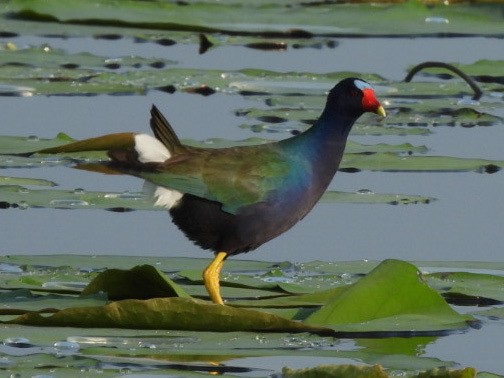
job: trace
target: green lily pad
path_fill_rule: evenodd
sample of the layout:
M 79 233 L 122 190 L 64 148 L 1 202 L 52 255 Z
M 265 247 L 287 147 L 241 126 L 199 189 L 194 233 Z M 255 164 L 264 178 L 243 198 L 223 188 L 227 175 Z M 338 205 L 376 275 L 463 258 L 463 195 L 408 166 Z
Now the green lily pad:
M 346 291 L 347 287 L 344 286 L 337 287 L 320 291 L 297 295 L 281 296 L 257 300 L 241 300 L 233 301 L 232 306 L 252 308 L 260 308 L 266 311 L 271 311 L 271 309 L 280 309 L 297 308 L 297 311 L 288 315 L 282 315 L 293 319 L 302 320 L 306 318 L 315 311 L 309 310 L 310 311 L 298 310 L 300 309 L 313 308 L 323 306 Z
M 0 310 L 0 315 L 20 315 L 28 312 L 51 313 L 67 308 L 73 308 L 106 305 L 108 299 L 103 293 L 87 296 L 78 297 L 66 295 L 56 295 L 52 294 L 46 295 L 34 295 L 29 289 L 19 289 L 0 294 L 0 302 L 2 306 Z
M 477 376 L 476 369 L 471 367 L 467 367 L 463 369 L 452 369 L 444 367 L 436 368 L 425 371 L 419 372 L 417 376 L 419 378 L 429 378 L 433 377 L 454 378 L 473 378 Z
M 115 256 L 110 256 L 105 254 L 97 255 L 77 255 L 71 254 L 65 255 L 63 267 L 61 255 L 56 254 L 52 255 L 4 255 L 0 256 L 0 266 L 2 274 L 6 274 L 11 271 L 15 274 L 24 273 L 27 275 L 35 275 L 49 272 L 60 271 L 64 274 L 69 275 L 69 269 L 82 276 L 83 272 L 102 271 L 108 267 L 112 266 L 118 269 L 130 269 L 138 265 L 147 264 L 155 266 L 162 271 L 171 273 L 186 269 L 192 269 L 201 271 L 211 263 L 211 253 L 208 253 L 209 258 L 165 257 L 142 256 L 139 252 L 139 256 L 130 256 L 126 259 Z M 264 261 L 242 260 L 233 259 L 226 262 L 225 268 L 233 270 L 266 270 L 270 269 L 272 265 L 283 265 Z M 341 266 L 343 268 L 349 266 L 346 264 Z M 365 267 L 360 268 L 366 272 Z
M 328 329 L 321 327 L 306 325 L 273 315 L 251 310 L 239 309 L 226 306 L 211 304 L 186 298 L 157 298 L 145 300 L 137 300 L 131 299 L 114 302 L 102 307 L 75 308 L 62 310 L 48 317 L 44 317 L 36 313 L 28 313 L 6 323 L 15 324 L 58 327 L 64 326 L 102 328 L 165 329 L 228 332 L 236 331 L 261 332 L 302 332 L 331 333 Z
M 111 300 L 130 299 L 143 299 L 169 297 L 191 298 L 182 288 L 151 265 L 140 265 L 129 270 L 113 269 L 109 269 L 101 273 L 92 280 L 80 294 L 85 296 L 102 292 L 105 292 Z
M 450 308 L 438 294 L 421 281 L 418 270 L 411 264 L 394 260 L 387 260 L 378 266 L 365 277 L 351 285 L 332 289 L 320 293 L 306 294 L 293 299 L 276 298 L 276 307 L 310 306 L 325 303 L 318 311 L 284 311 L 279 313 L 300 320 L 307 315 L 306 324 L 317 326 L 322 325 L 331 325 L 336 331 L 365 333 L 369 332 L 436 332 L 464 328 L 468 321 L 473 321 L 473 317 L 460 315 Z M 266 320 L 262 318 L 260 322 L 251 324 L 254 315 L 212 310 L 229 306 L 202 305 L 203 303 L 188 299 L 188 295 L 153 267 L 144 265 L 127 271 L 114 269 L 106 271 L 95 278 L 81 294 L 87 295 L 104 291 L 114 298 L 125 298 L 166 296 L 169 291 L 174 295 L 180 295 L 186 298 L 158 298 L 141 301 L 127 299 L 102 307 L 69 309 L 59 312 L 48 318 L 33 314 L 27 314 L 11 321 L 20 324 L 71 326 L 76 324 L 79 316 L 88 320 L 81 326 L 98 327 L 106 327 L 109 322 L 121 327 L 151 328 L 163 311 L 167 311 L 165 322 L 159 324 L 159 328 L 176 329 L 200 330 L 207 326 L 211 330 L 224 330 L 220 324 L 211 324 L 210 318 L 214 316 L 213 321 L 218 320 L 219 316 L 225 316 L 231 324 L 229 331 L 246 331 L 252 329 L 262 329 Z M 185 320 L 175 324 L 176 316 L 187 316 L 202 310 L 206 316 L 202 324 L 200 319 L 194 323 Z M 241 326 L 229 317 L 243 315 L 251 318 Z M 139 311 L 146 311 L 141 322 L 137 315 Z M 267 301 L 258 300 L 258 306 L 265 305 Z M 280 319 L 272 320 L 278 326 Z
M 442 272 L 438 273 L 432 273 L 425 276 L 427 281 L 431 287 L 438 288 L 444 295 L 449 296 L 463 295 L 464 296 L 473 297 L 476 301 L 481 299 L 481 298 L 504 302 L 504 277 L 495 275 L 466 272 Z
M 40 69 L 49 68 L 57 68 L 61 69 L 62 76 L 72 76 L 72 72 L 80 72 L 80 70 L 91 70 L 116 69 L 120 68 L 127 69 L 137 69 L 155 66 L 162 67 L 176 63 L 165 59 L 145 58 L 138 56 L 126 56 L 118 58 L 113 58 L 99 56 L 86 52 L 74 54 L 68 54 L 60 49 L 55 49 L 46 44 L 41 46 L 31 47 L 20 49 L 8 50 L 10 49 L 0 50 L 0 66 L 29 67 L 35 67 Z M 27 72 L 23 75 L 31 75 L 26 77 L 37 77 L 38 73 L 34 72 Z
M 366 204 L 379 203 L 396 205 L 401 204 L 427 204 L 433 201 L 435 198 L 416 195 L 385 194 L 374 193 L 371 191 L 363 189 L 355 193 L 332 191 L 325 192 L 321 199 L 321 202 L 330 203 L 355 203 Z
M 111 94 L 143 94 L 149 90 L 158 89 L 170 92 L 177 90 L 206 95 L 211 94 L 218 90 L 228 93 L 243 93 L 246 81 L 248 87 L 255 91 L 266 91 L 270 94 L 289 94 L 293 92 L 305 94 L 322 94 L 340 80 L 349 76 L 359 76 L 369 81 L 383 80 L 378 75 L 349 72 L 341 72 L 322 74 L 299 72 L 279 72 L 256 69 L 247 69 L 223 72 L 216 69 L 211 70 L 170 67 L 165 67 L 169 62 L 132 57 L 123 57 L 110 59 L 89 54 L 68 54 L 61 50 L 44 47 L 13 50 L 0 50 L 0 80 L 3 86 L 1 89 L 11 95 L 23 96 L 32 95 L 74 95 Z M 106 68 L 111 61 L 122 69 L 113 70 Z M 38 69 L 26 69 L 27 63 Z M 79 66 L 74 68 L 66 68 L 70 64 Z M 151 67 L 158 62 L 158 68 Z M 139 66 L 147 67 L 139 70 Z M 317 86 L 313 85 L 315 79 Z
M 13 185 L 0 185 L 0 201 L 4 207 L 16 207 L 20 209 L 35 208 L 80 209 L 97 209 L 121 212 L 136 210 L 146 210 L 165 211 L 163 207 L 155 206 L 152 198 L 141 192 L 136 193 L 128 192 L 119 193 L 109 192 L 94 192 L 81 189 L 67 190 L 29 189 L 23 186 Z M 333 192 L 329 191 L 323 197 L 323 202 L 338 203 L 394 204 L 430 203 L 434 198 L 412 195 L 390 194 L 378 194 L 367 191 L 359 193 L 353 193 Z M 33 184 L 38 183 L 34 180 Z
M 3 185 L 10 186 L 48 186 L 53 187 L 57 185 L 57 184 L 51 181 L 42 179 L 24 178 L 18 177 L 4 176 L 0 176 L 0 186 L 5 186 Z
M 199 1 L 181 6 L 175 3 L 123 1 L 119 6 L 113 2 L 105 0 L 91 3 L 86 2 L 55 0 L 40 2 L 32 0 L 19 0 L 10 2 L 8 10 L 18 19 L 75 24 L 118 26 L 147 29 L 176 30 L 203 32 L 217 32 L 234 34 L 258 34 L 262 32 L 284 32 L 296 36 L 289 29 L 303 29 L 297 32 L 307 35 L 320 34 L 340 35 L 401 34 L 435 35 L 439 33 L 471 33 L 481 34 L 502 33 L 501 26 L 494 14 L 498 11 L 494 7 L 474 8 L 464 4 L 456 4 L 449 7 L 418 2 L 393 4 L 383 7 L 365 4 L 357 8 L 351 4 L 342 4 L 335 8 L 332 4 L 320 4 L 316 7 L 304 6 L 302 2 L 293 7 L 293 3 L 277 2 L 259 2 L 253 6 L 238 2 L 229 3 L 225 2 L 218 3 Z M 289 24 L 285 25 L 285 9 L 289 10 Z M 438 23 L 439 19 L 448 21 Z
M 386 260 L 360 280 L 307 318 L 305 322 L 309 324 L 327 325 L 339 330 L 359 332 L 370 331 L 386 331 L 393 332 L 407 331 L 412 332 L 453 330 L 466 328 L 473 317 L 460 315 L 449 306 L 439 294 L 429 287 L 423 280 L 417 268 L 411 264 L 396 260 Z
M 36 208 L 77 209 L 106 209 L 121 212 L 132 210 L 162 210 L 162 208 L 154 206 L 154 201 L 146 196 L 142 193 L 134 193 L 126 192 L 122 193 L 100 192 L 88 192 L 82 189 L 68 190 L 58 190 L 30 189 L 20 186 L 5 186 L 0 186 L 0 200 L 4 205 L 4 207 L 16 207 L 20 209 Z
M 406 102 L 399 99 L 386 100 L 388 104 L 386 109 L 392 114 L 383 120 L 368 116 L 358 120 L 352 129 L 351 135 L 405 135 L 422 133 L 420 127 L 439 126 L 462 126 L 467 128 L 477 126 L 491 126 L 503 123 L 503 118 L 490 114 L 493 110 L 490 103 L 475 103 L 471 107 L 461 104 L 454 93 L 453 97 L 445 99 L 424 99 Z M 325 100 L 320 96 L 317 107 L 306 109 L 302 98 L 298 98 L 299 103 L 290 108 L 248 109 L 236 111 L 237 113 L 244 116 L 253 123 L 241 127 L 248 127 L 254 132 L 266 131 L 270 132 L 303 131 L 316 121 L 322 109 Z M 415 96 L 414 85 L 402 89 L 401 95 L 408 96 Z M 431 83 L 430 94 L 434 95 L 438 90 L 435 85 Z M 424 129 L 425 134 L 430 133 Z
M 319 366 L 311 368 L 307 368 L 294 370 L 286 367 L 282 369 L 282 376 L 286 378 L 306 378 L 317 377 L 324 378 L 337 377 L 360 378 L 386 378 L 390 376 L 384 371 L 382 367 L 378 365 L 370 366 L 342 365 L 327 365 L 325 366 Z
M 72 295 L 35 295 L 26 290 L 14 290 L 0 297 L 0 301 L 6 309 L 0 319 L 11 323 L 0 332 L 0 339 L 9 341 L 12 335 L 28 338 L 37 350 L 38 355 L 32 355 L 34 348 L 21 350 L 31 355 L 30 359 L 8 356 L 17 368 L 26 370 L 38 363 L 52 365 L 53 354 L 45 354 L 37 345 L 50 345 L 59 340 L 77 344 L 80 348 L 76 351 L 82 364 L 86 364 L 88 355 L 96 362 L 134 365 L 144 369 L 155 368 L 165 373 L 169 364 L 207 366 L 208 361 L 219 361 L 226 366 L 233 366 L 232 360 L 254 357 L 290 357 L 315 358 L 313 366 L 321 363 L 321 359 L 327 358 L 327 363 L 334 363 L 336 357 L 368 364 L 379 364 L 388 370 L 412 372 L 429 371 L 433 374 L 441 374 L 442 370 L 430 370 L 436 367 L 457 367 L 453 362 L 423 356 L 426 346 L 436 342 L 435 337 L 381 338 L 355 338 L 350 343 L 355 346 L 349 349 L 349 342 L 331 337 L 325 337 L 315 334 L 267 333 L 257 330 L 250 332 L 235 332 L 163 331 L 157 327 L 157 314 L 138 321 L 152 310 L 161 312 L 180 305 L 187 309 L 182 298 L 168 305 L 167 299 L 144 301 L 131 300 L 120 301 L 116 307 L 104 305 L 105 296 L 85 298 L 79 296 L 79 291 Z M 90 281 L 103 267 L 116 266 L 127 269 L 135 265 L 150 263 L 165 272 L 175 273 L 184 269 L 201 270 L 209 263 L 209 259 L 141 257 L 85 256 L 67 255 L 63 262 L 60 256 L 0 256 L 0 266 L 2 281 L 6 276 L 31 277 L 37 285 L 62 280 L 74 281 L 78 278 Z M 319 274 L 331 277 L 337 274 L 353 276 L 350 284 L 378 265 L 374 261 L 342 262 L 325 262 L 317 261 L 300 264 L 230 260 L 226 265 L 224 275 L 237 275 L 239 282 L 245 274 L 278 276 L 277 270 L 296 271 L 296 276 Z M 253 315 L 271 312 L 278 317 L 295 319 L 297 324 L 326 303 L 331 303 L 350 289 L 344 286 L 331 289 L 327 287 L 330 283 L 326 282 L 326 291 L 300 295 L 284 295 L 278 298 L 232 301 L 233 305 L 252 306 L 261 310 Z M 457 268 L 499 269 L 499 265 L 487 263 L 435 262 L 421 262 L 419 266 Z M 79 328 L 51 326 L 49 333 L 46 326 L 53 318 L 59 325 L 79 323 Z M 95 329 L 97 319 L 115 324 L 111 328 Z M 474 313 L 500 322 L 498 313 Z M 227 307 L 208 304 L 195 310 L 206 312 L 208 308 Z M 43 311 L 37 315 L 25 315 L 12 319 L 17 315 L 28 311 Z M 210 310 L 210 319 L 222 321 L 222 315 L 215 314 Z M 147 327 L 140 331 L 136 326 L 127 325 L 137 321 Z M 391 269 L 385 278 L 393 279 L 399 274 Z M 33 325 L 29 327 L 15 325 L 16 319 Z M 391 292 L 394 297 L 401 296 L 397 284 Z M 115 320 L 132 328 L 117 328 Z M 16 288 L 15 280 L 11 286 L 2 285 L 3 290 Z M 190 319 L 196 316 L 179 315 L 177 319 Z M 60 354 L 53 365 L 58 367 L 62 357 Z M 401 275 L 408 264 L 398 266 Z M 367 325 L 356 323 L 356 327 L 365 330 Z M 232 316 L 242 317 L 244 312 L 234 312 Z M 415 280 L 421 283 L 415 271 Z M 195 283 L 184 287 L 203 285 Z M 32 326 L 41 322 L 43 326 Z M 365 332 L 361 336 L 374 334 Z M 177 275 L 171 274 L 177 282 Z
M 375 171 L 390 172 L 445 172 L 468 171 L 488 172 L 492 173 L 499 170 L 504 167 L 504 161 L 452 157 L 446 156 L 401 156 L 391 153 L 378 153 L 374 154 L 345 154 L 339 169 L 351 169 Z
M 0 136 L 0 155 L 21 154 L 28 153 L 39 150 L 58 146 L 75 141 L 75 140 L 63 133 L 60 133 L 52 139 L 42 138 L 35 136 L 24 137 L 8 136 Z
M 478 316 L 482 316 L 487 317 L 494 320 L 504 320 L 504 308 L 500 307 L 501 308 L 491 308 L 483 310 L 472 312 L 473 315 Z

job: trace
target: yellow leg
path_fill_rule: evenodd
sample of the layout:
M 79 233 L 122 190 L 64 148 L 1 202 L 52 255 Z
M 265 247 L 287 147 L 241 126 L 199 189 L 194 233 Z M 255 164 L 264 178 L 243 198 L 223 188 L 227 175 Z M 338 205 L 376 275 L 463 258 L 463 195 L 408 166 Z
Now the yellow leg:
M 220 278 L 220 272 L 222 268 L 224 261 L 228 254 L 225 252 L 220 252 L 216 254 L 214 259 L 208 267 L 204 270 L 203 274 L 203 278 L 206 289 L 209 294 L 212 301 L 217 304 L 224 304 L 224 303 L 220 294 L 220 286 L 219 282 Z

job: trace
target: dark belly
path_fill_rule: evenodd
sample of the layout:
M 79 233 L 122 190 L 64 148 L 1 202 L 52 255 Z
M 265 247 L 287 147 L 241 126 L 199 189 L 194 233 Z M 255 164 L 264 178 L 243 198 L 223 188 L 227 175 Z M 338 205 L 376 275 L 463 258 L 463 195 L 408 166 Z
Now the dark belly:
M 182 230 L 189 239 L 204 249 L 209 249 L 217 252 L 222 251 L 232 254 L 236 254 L 252 250 L 281 234 L 290 228 L 309 212 L 318 198 L 304 203 L 297 201 L 288 200 L 284 203 L 260 203 L 252 205 L 240 210 L 236 215 L 222 211 L 220 203 L 185 194 L 178 204 L 170 210 L 173 222 Z

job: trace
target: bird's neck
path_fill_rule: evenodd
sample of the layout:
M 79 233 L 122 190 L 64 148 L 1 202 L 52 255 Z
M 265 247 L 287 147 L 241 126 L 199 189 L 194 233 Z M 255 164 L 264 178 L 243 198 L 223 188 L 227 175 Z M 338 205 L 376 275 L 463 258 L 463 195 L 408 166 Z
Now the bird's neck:
M 295 165 L 298 165 L 303 172 L 304 180 L 309 183 L 309 191 L 313 194 L 309 197 L 316 201 L 323 193 L 327 188 L 336 173 L 342 158 L 347 138 L 351 128 L 356 118 L 345 115 L 338 112 L 333 112 L 325 110 L 316 123 L 308 130 L 303 133 L 289 139 L 283 141 L 284 149 L 293 161 Z
M 326 107 L 320 117 L 312 127 L 303 133 L 289 139 L 285 141 L 287 145 L 303 154 L 315 163 L 320 164 L 326 164 L 330 166 L 336 165 L 334 169 L 337 169 L 350 131 L 357 117 L 353 115 L 330 108 Z

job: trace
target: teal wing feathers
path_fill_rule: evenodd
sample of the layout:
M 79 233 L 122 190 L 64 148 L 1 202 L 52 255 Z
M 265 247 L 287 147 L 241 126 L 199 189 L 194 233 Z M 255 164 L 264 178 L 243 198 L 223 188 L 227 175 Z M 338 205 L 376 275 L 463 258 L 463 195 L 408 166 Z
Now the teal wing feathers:
M 155 184 L 210 200 L 222 203 L 224 211 L 235 214 L 242 207 L 263 201 L 282 185 L 282 181 L 287 179 L 292 168 L 292 164 L 275 145 L 266 145 L 215 150 L 207 149 L 193 149 L 190 154 L 180 159 L 175 158 L 159 164 L 152 172 L 142 172 L 138 175 Z

